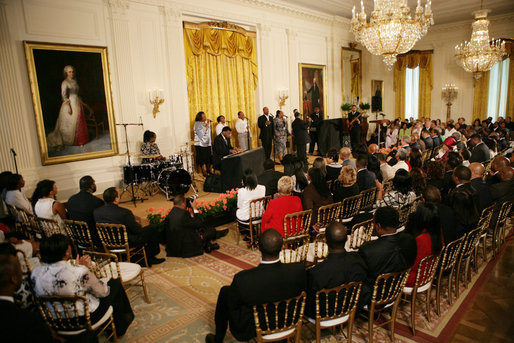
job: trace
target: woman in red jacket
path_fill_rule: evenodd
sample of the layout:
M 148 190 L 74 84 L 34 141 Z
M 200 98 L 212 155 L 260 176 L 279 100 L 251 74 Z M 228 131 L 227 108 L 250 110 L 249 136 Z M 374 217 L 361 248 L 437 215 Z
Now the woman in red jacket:
M 415 212 L 410 215 L 406 227 L 406 232 L 412 234 L 416 239 L 417 249 L 417 253 L 415 261 L 410 271 L 410 273 L 406 283 L 406 287 L 413 287 L 416 280 L 416 276 L 421 260 L 426 257 L 432 255 L 438 255 L 441 251 L 443 243 L 440 220 L 436 206 L 430 203 L 420 203 Z
M 276 230 L 284 237 L 284 217 L 288 214 L 303 211 L 301 200 L 298 196 L 292 196 L 293 184 L 292 178 L 288 176 L 282 176 L 278 182 L 278 197 L 269 202 L 262 217 L 261 228 L 261 232 L 263 232 L 267 229 L 272 228 Z

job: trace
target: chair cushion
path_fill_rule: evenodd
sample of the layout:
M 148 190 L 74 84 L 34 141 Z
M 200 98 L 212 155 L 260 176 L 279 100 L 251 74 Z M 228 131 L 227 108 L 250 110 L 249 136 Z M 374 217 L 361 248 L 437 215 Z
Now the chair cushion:
M 109 252 L 114 253 L 125 253 L 126 251 L 126 249 L 109 249 Z
M 423 285 L 418 287 L 417 289 L 417 293 L 425 292 L 426 291 L 430 288 L 431 284 L 431 282 L 429 282 Z M 403 292 L 407 294 L 411 294 L 413 290 L 413 287 L 404 287 Z
M 119 262 L 121 274 L 121 278 L 123 282 L 127 282 L 132 280 L 139 276 L 141 272 L 142 267 L 139 264 L 135 263 L 123 262 Z
M 376 311 L 377 309 L 379 310 L 387 308 L 393 305 L 394 304 L 394 300 L 393 302 L 389 303 L 384 306 L 380 306 L 379 308 L 375 307 Z M 366 305 L 363 307 L 366 311 L 367 310 L 369 309 L 368 306 L 368 305 Z
M 322 258 L 326 258 L 328 255 L 328 246 L 327 244 L 322 242 L 317 242 L 319 243 L 309 243 L 309 244 L 306 261 L 310 262 L 314 262 L 315 258 L 315 244 L 318 244 L 317 257 L 321 259 Z
M 110 305 L 103 317 L 95 323 L 92 324 L 92 329 L 95 330 L 98 328 L 108 320 L 113 312 L 113 307 L 111 306 Z M 60 335 L 77 335 L 82 333 L 86 331 L 86 329 L 79 329 L 81 330 L 67 331 L 58 331 L 56 332 Z
M 270 340 L 277 340 L 283 337 L 285 337 L 294 332 L 295 330 L 295 328 L 284 331 L 267 335 L 262 335 L 263 339 Z
M 353 217 L 348 218 L 344 219 L 343 218 L 342 223 L 347 223 L 352 221 L 353 219 Z
M 345 315 L 345 316 L 328 320 L 321 321 L 320 324 L 322 328 L 332 327 L 338 325 L 342 324 L 348 321 L 349 317 L 349 315 Z M 307 320 L 313 324 L 317 323 L 316 322 L 316 320 L 308 317 L 306 317 Z

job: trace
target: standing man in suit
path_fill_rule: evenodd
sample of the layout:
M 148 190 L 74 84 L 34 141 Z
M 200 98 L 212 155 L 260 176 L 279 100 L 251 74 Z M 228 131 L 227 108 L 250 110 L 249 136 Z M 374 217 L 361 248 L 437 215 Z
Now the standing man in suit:
M 278 186 L 278 181 L 284 174 L 275 170 L 275 163 L 270 159 L 266 159 L 263 164 L 264 170 L 262 174 L 258 176 L 258 184 L 266 186 L 266 191 L 265 196 L 272 195 L 278 192 L 277 184 Z
M 230 141 L 232 132 L 231 127 L 225 126 L 220 134 L 214 139 L 213 148 L 213 165 L 215 170 L 220 170 L 221 166 L 221 161 L 223 157 L 235 153 L 242 152 L 242 150 L 238 148 L 235 148 L 232 146 Z
M 372 172 L 367 169 L 368 159 L 367 155 L 362 154 L 357 157 L 356 163 L 357 175 L 357 183 L 359 187 L 360 192 L 377 186 L 376 183 L 376 175 Z
M 301 119 L 301 113 L 298 111 L 294 112 L 295 119 L 292 123 L 292 131 L 294 142 L 296 146 L 297 156 L 299 160 L 303 162 L 306 167 L 307 164 L 307 154 L 306 145 L 312 141 L 307 130 L 308 126 L 305 121 Z
M 310 140 L 309 149 L 309 153 L 313 155 L 316 143 L 318 144 L 318 152 L 319 150 L 319 141 L 318 143 L 319 132 L 323 118 L 322 119 L 322 114 L 320 113 L 320 109 L 319 105 L 314 107 L 314 112 L 308 116 L 307 121 L 308 119 L 309 125 L 309 132 Z
M 258 119 L 258 125 L 260 132 L 259 138 L 261 139 L 262 145 L 265 151 L 266 159 L 270 159 L 272 148 L 272 142 L 274 134 L 273 116 L 269 112 L 268 106 L 263 108 L 263 113 Z
M 305 315 L 314 319 L 316 314 L 315 301 L 316 292 L 322 289 L 328 289 L 355 281 L 364 281 L 367 274 L 367 268 L 365 263 L 357 252 L 345 252 L 345 244 L 347 237 L 346 228 L 342 223 L 336 222 L 331 222 L 326 230 L 326 239 L 329 253 L 326 260 L 312 268 L 308 270 L 308 276 L 307 297 L 305 311 Z M 327 313 L 323 302 L 320 306 L 320 313 L 323 315 Z
M 380 239 L 364 243 L 359 249 L 359 253 L 367 265 L 367 275 L 362 287 L 359 303 L 360 307 L 370 304 L 374 285 L 378 276 L 385 273 L 398 272 L 406 270 L 414 264 L 417 253 L 417 246 L 415 238 L 408 233 L 396 231 L 399 224 L 399 212 L 391 206 L 379 207 L 376 211 L 374 217 L 375 229 Z
M 471 156 L 469 160 L 470 163 L 477 162 L 483 163 L 484 162 L 490 160 L 490 153 L 489 149 L 483 142 L 480 135 L 475 133 L 471 136 L 470 141 L 473 148 Z
M 119 193 L 116 187 L 109 187 L 103 193 L 104 205 L 94 210 L 94 219 L 96 223 L 100 223 L 121 224 L 125 226 L 130 246 L 134 247 L 139 246 L 144 246 L 146 251 L 147 258 L 150 265 L 163 263 L 166 259 L 155 257 L 160 253 L 159 240 L 159 233 L 156 227 L 151 225 L 143 228 L 141 225 L 141 219 L 135 216 L 129 209 L 123 208 L 118 206 L 120 199 Z
M 348 121 L 349 125 L 353 121 L 352 127 L 350 131 L 350 134 L 352 149 L 355 149 L 356 146 L 360 144 L 361 138 L 360 117 L 360 112 L 357 111 L 357 106 L 353 105 L 351 110 L 352 111 L 348 113 Z
M 219 343 L 223 342 L 228 325 L 233 336 L 239 341 L 247 341 L 257 336 L 253 314 L 253 305 L 285 300 L 297 296 L 306 289 L 306 273 L 304 265 L 300 263 L 281 264 L 279 256 L 283 243 L 283 239 L 279 232 L 274 229 L 268 229 L 262 233 L 259 239 L 259 246 L 262 256 L 261 264 L 254 268 L 242 271 L 236 274 L 230 286 L 224 286 L 220 289 L 215 312 L 215 334 L 208 334 L 205 341 Z
M 80 191 L 69 198 L 67 206 L 68 214 L 68 218 L 72 220 L 82 221 L 87 223 L 95 246 L 102 247 L 101 242 L 96 229 L 93 213 L 95 209 L 104 205 L 104 201 L 93 195 L 97 189 L 94 179 L 91 176 L 87 175 L 81 178 L 79 182 Z

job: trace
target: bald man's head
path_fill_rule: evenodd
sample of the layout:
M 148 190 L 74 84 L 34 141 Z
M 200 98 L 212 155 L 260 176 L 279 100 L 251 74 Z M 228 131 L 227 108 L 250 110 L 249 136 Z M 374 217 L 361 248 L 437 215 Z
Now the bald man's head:
M 508 166 L 509 166 L 510 162 L 506 157 L 502 156 L 496 156 L 491 163 L 491 169 L 495 172 L 496 172 L 502 169 L 503 167 Z
M 340 158 L 343 160 L 350 158 L 351 153 L 351 149 L 347 147 L 344 147 L 340 149 Z
M 261 235 L 259 241 L 259 245 L 263 260 L 274 260 L 279 258 L 279 254 L 282 248 L 283 241 L 282 237 L 278 231 L 270 228 L 264 231 Z
M 378 152 L 379 148 L 378 150 L 378 145 L 376 144 L 370 144 L 368 148 L 368 153 L 373 154 L 377 152 Z
M 346 227 L 342 223 L 338 222 L 333 222 L 329 224 L 326 230 L 326 239 L 328 247 L 330 252 L 343 251 L 347 237 L 346 231 Z
M 474 162 L 469 165 L 472 175 L 471 174 L 471 179 L 480 178 L 482 178 L 484 174 L 485 170 L 484 166 L 480 163 L 478 162 Z
M 513 168 L 509 166 L 505 166 L 499 170 L 499 176 L 502 181 L 510 181 L 514 180 L 514 168 Z

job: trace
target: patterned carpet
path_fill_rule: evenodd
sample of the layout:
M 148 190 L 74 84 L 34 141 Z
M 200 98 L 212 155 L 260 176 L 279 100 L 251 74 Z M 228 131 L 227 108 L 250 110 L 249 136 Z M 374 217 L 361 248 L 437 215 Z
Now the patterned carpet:
M 242 243 L 237 247 L 230 235 L 219 241 L 220 250 L 194 258 L 182 259 L 169 257 L 165 263 L 153 267 L 145 272 L 145 278 L 149 287 L 152 304 L 146 304 L 141 296 L 132 301 L 136 317 L 127 334 L 122 338 L 121 342 L 204 342 L 205 335 L 214 330 L 214 311 L 218 293 L 221 287 L 230 283 L 234 274 L 243 269 L 251 268 L 260 262 L 260 254 L 244 247 Z M 400 305 L 397 318 L 395 341 L 402 342 L 443 342 L 448 341 L 466 308 L 471 304 L 480 287 L 487 278 L 498 258 L 485 264 L 480 258 L 478 272 L 472 272 L 472 281 L 465 290 L 461 284 L 461 296 L 450 306 L 443 295 L 441 306 L 441 317 L 437 316 L 433 310 L 435 302 L 435 289 L 432 293 L 432 320 L 428 323 L 424 308 L 424 295 L 418 296 L 416 321 L 417 335 L 412 337 L 409 325 L 410 317 L 410 305 L 405 303 Z M 368 342 L 367 322 L 359 318 L 354 325 L 353 342 Z M 322 342 L 340 342 L 344 337 L 340 332 L 335 335 L 328 329 L 322 332 Z M 315 342 L 314 326 L 304 325 L 302 332 L 302 342 Z M 387 330 L 377 329 L 374 338 L 376 342 L 390 342 Z M 236 342 L 229 333 L 224 342 Z M 141 288 L 134 287 L 129 292 L 141 292 Z

